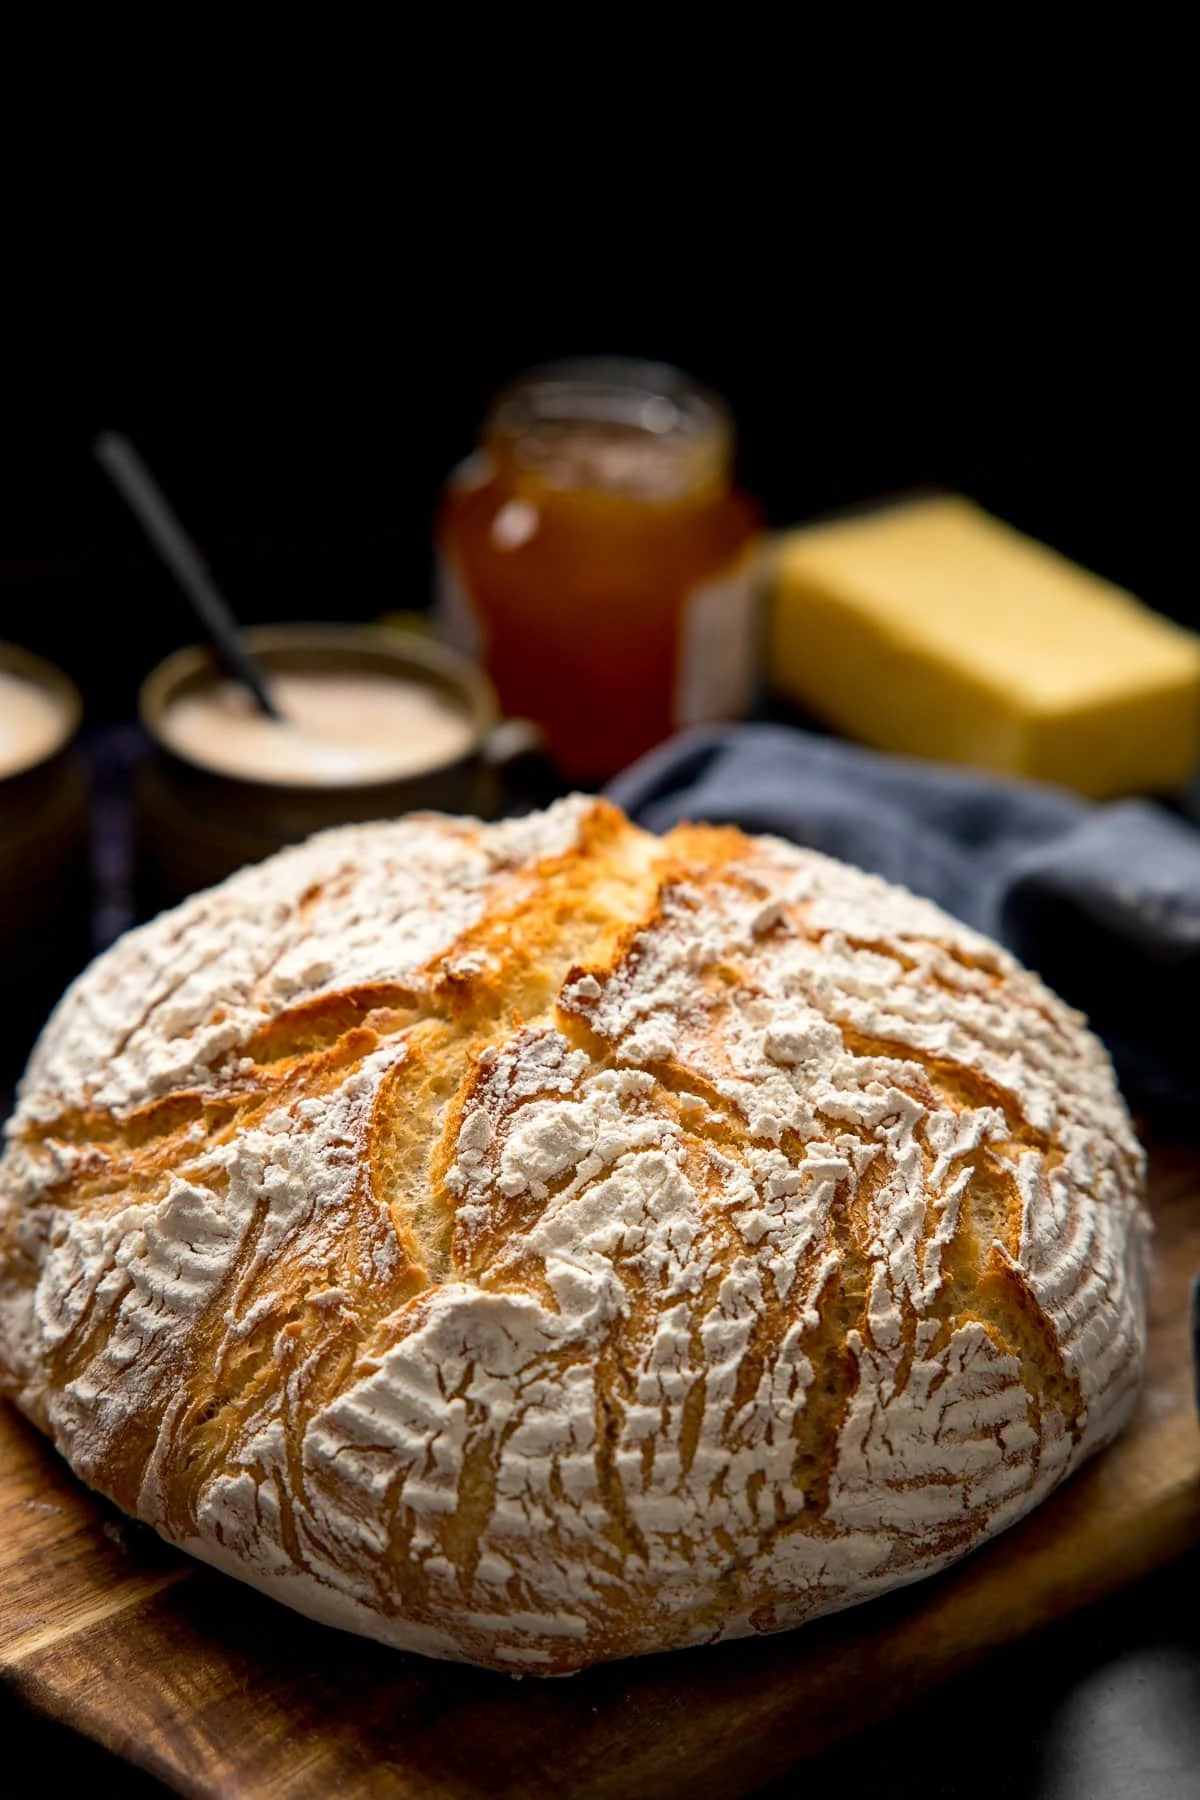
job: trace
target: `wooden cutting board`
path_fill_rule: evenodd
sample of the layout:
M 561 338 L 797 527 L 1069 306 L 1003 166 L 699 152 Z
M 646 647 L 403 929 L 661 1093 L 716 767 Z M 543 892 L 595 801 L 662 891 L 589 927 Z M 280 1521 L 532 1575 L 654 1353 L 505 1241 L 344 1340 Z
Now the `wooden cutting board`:
M 99 1741 L 188 1795 L 376 1797 L 581 1796 L 586 1800 L 740 1795 L 1005 1643 L 1144 1575 L 1200 1539 L 1200 1437 L 1193 1402 L 1188 1323 L 1189 1280 L 1200 1264 L 1200 1152 L 1162 1148 L 1152 1158 L 1152 1202 L 1158 1227 L 1147 1384 L 1135 1420 L 1119 1442 L 1024 1522 L 943 1576 L 795 1633 L 619 1664 L 562 1682 L 523 1681 L 403 1655 L 315 1625 L 180 1556 L 91 1496 L 23 1420 L 0 1406 L 0 1674 L 27 1703 Z

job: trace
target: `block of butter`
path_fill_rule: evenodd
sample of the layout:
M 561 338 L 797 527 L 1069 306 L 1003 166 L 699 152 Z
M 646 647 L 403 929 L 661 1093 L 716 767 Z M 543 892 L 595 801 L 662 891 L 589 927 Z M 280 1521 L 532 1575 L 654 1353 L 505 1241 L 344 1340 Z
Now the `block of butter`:
M 878 747 L 1060 783 L 1097 798 L 1177 789 L 1200 758 L 1200 639 L 1144 607 L 1133 597 L 988 515 L 966 499 L 949 496 L 916 500 L 786 533 L 780 541 L 772 594 L 768 669 L 774 687 L 848 735 Z

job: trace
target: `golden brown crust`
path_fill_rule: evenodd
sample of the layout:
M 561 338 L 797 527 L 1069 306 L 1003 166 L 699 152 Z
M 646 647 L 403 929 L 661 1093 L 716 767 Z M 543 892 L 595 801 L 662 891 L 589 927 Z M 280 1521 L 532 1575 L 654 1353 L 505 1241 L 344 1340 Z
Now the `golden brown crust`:
M 1003 952 L 913 897 L 816 855 L 726 829 L 690 825 L 654 841 L 602 802 L 575 801 L 503 828 L 432 818 L 334 832 L 241 876 L 123 940 L 65 998 L 33 1060 L 0 1176 L 0 1348 L 10 1388 L 86 1479 L 170 1538 L 310 1612 L 404 1646 L 509 1668 L 558 1673 L 604 1657 L 787 1625 L 936 1569 L 1025 1511 L 1121 1424 L 1142 1356 L 1141 1163 L 1104 1054 L 1075 1017 Z

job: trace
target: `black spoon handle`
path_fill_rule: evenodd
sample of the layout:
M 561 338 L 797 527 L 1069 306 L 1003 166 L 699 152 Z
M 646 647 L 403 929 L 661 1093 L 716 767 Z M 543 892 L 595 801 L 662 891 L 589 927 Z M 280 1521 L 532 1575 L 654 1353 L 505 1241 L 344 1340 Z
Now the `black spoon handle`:
M 118 433 L 103 433 L 94 444 L 95 455 L 138 520 L 151 543 L 178 582 L 214 644 L 224 665 L 251 690 L 261 710 L 271 718 L 281 717 L 267 689 L 262 670 L 244 644 L 231 609 L 214 584 L 202 556 L 131 442 Z

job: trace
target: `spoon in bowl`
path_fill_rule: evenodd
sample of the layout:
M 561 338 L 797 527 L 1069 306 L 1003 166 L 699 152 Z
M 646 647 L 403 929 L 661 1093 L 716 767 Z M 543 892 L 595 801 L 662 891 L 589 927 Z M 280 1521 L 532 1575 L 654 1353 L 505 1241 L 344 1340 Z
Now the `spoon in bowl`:
M 233 612 L 214 583 L 206 563 L 132 443 L 121 434 L 106 431 L 93 444 L 94 454 L 139 522 L 151 544 L 177 582 L 211 640 L 223 665 L 251 691 L 260 710 L 273 720 L 282 717 L 268 690 L 263 670 L 242 639 Z

